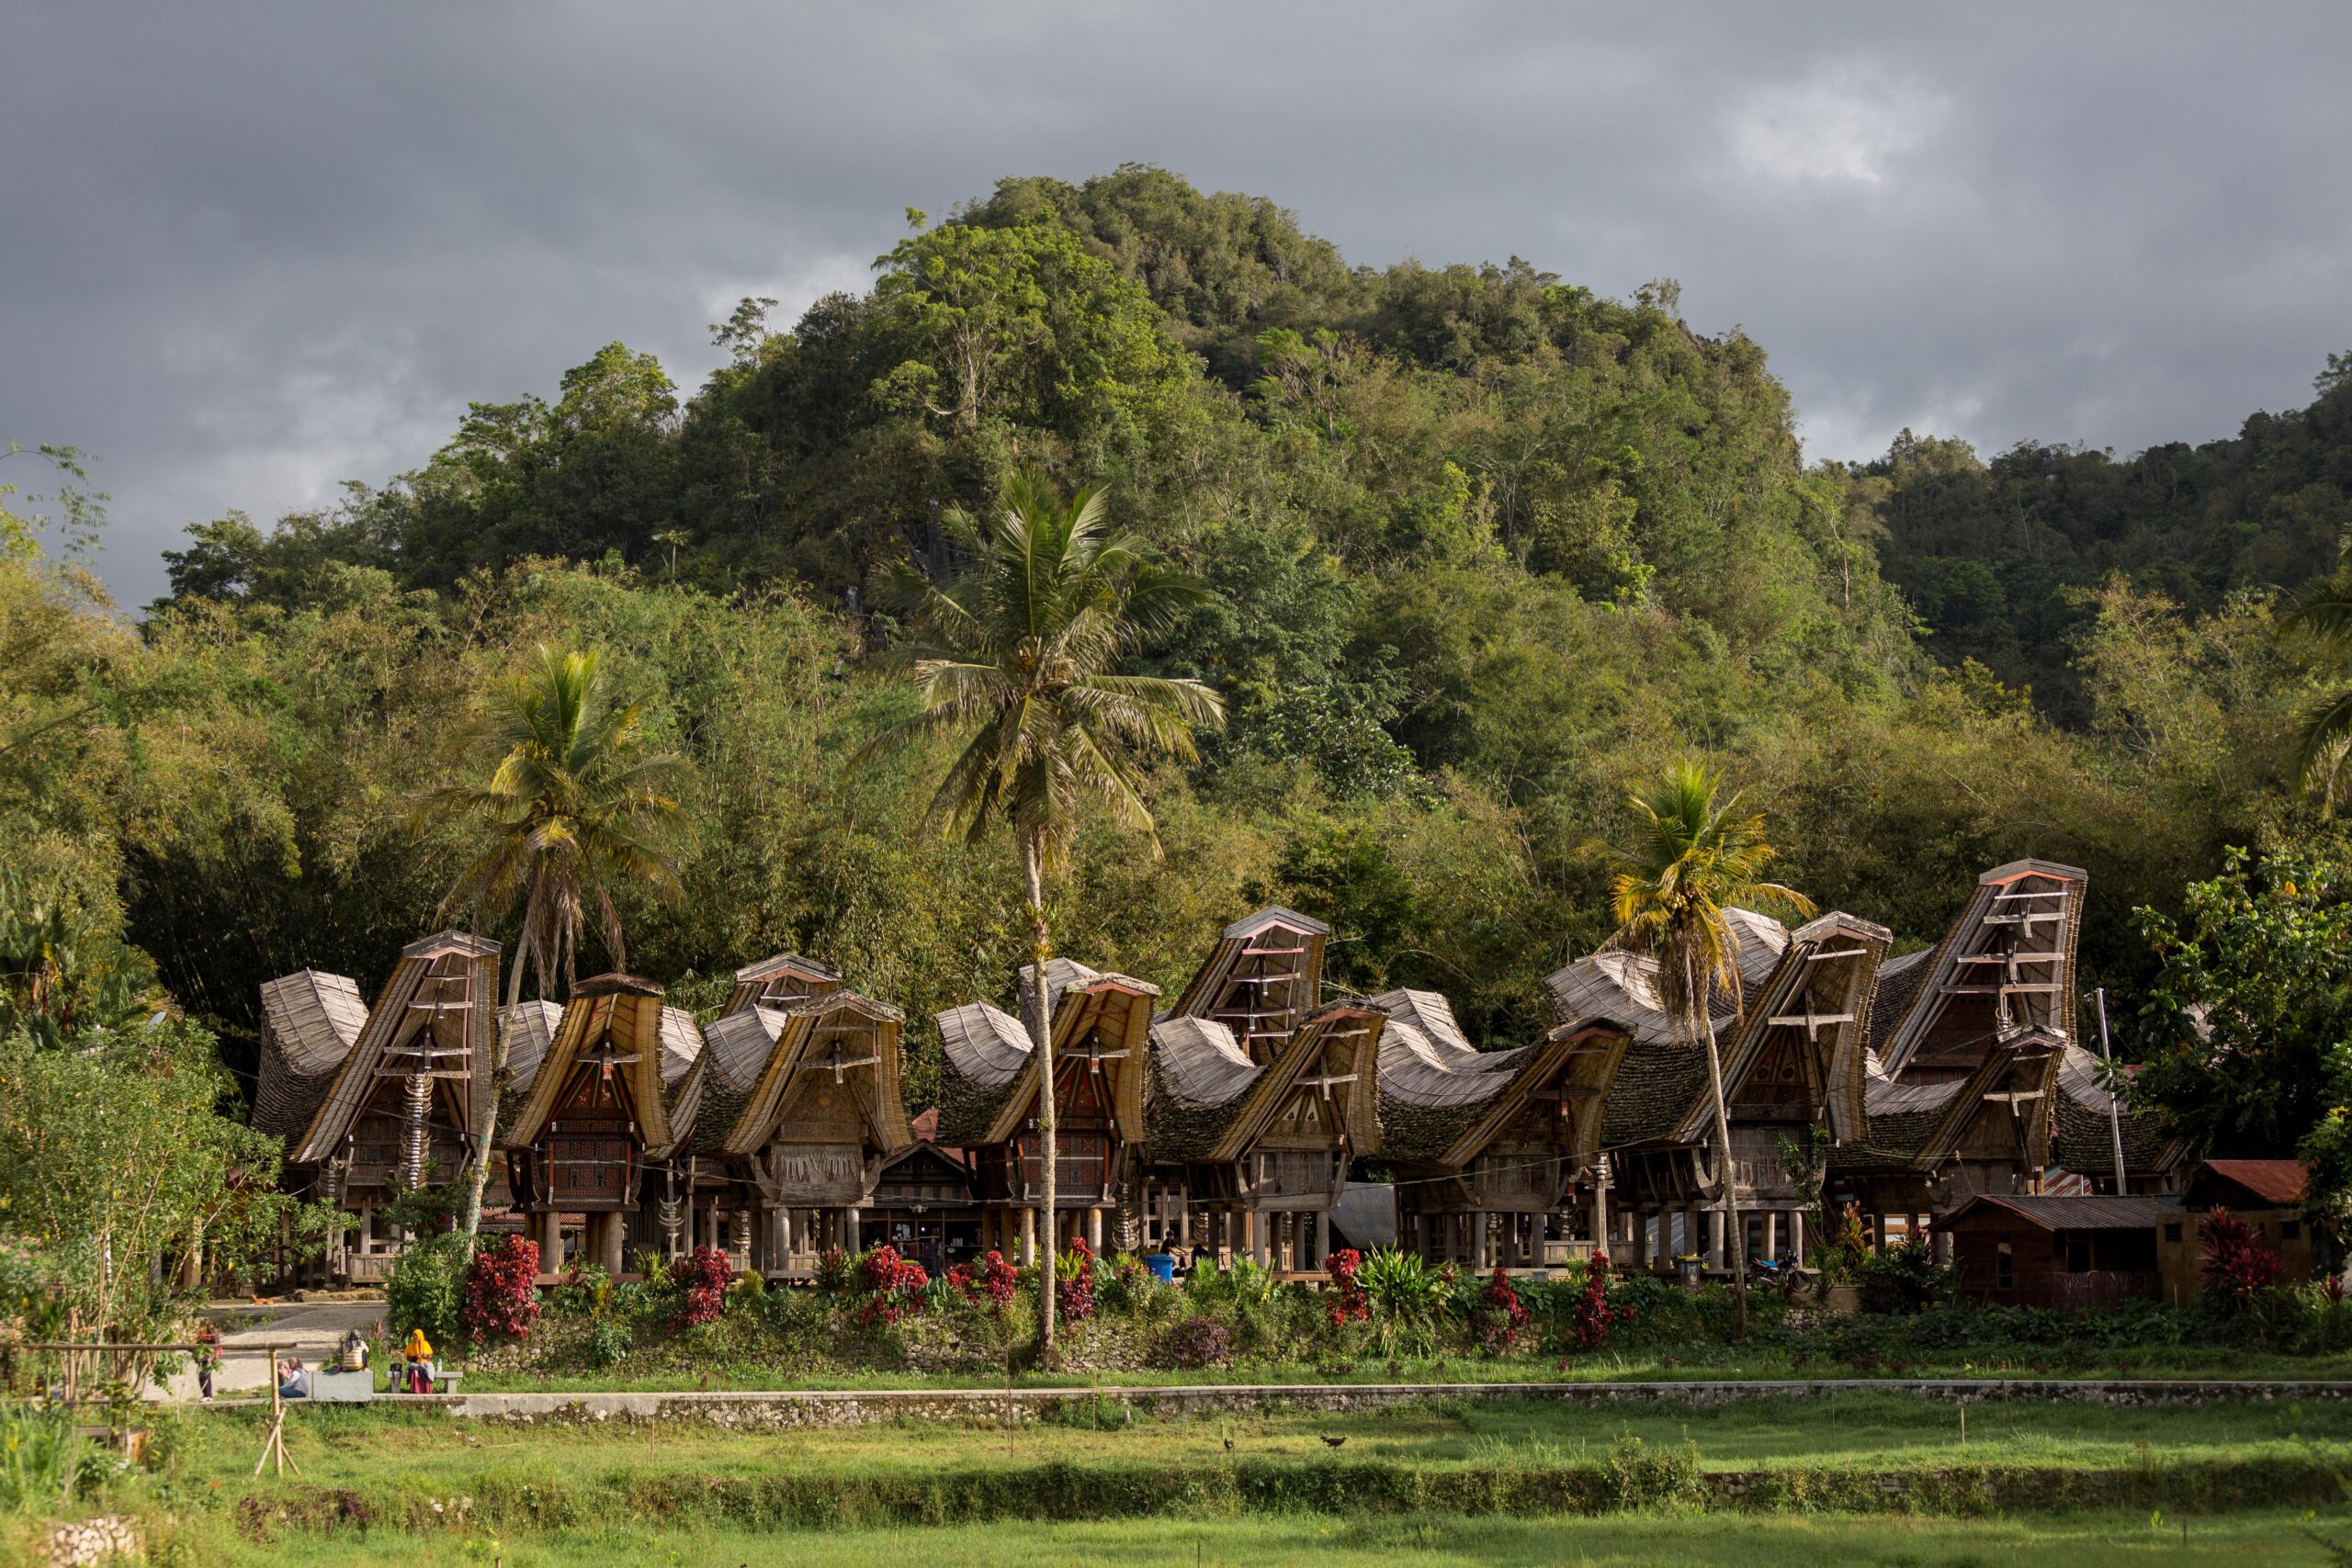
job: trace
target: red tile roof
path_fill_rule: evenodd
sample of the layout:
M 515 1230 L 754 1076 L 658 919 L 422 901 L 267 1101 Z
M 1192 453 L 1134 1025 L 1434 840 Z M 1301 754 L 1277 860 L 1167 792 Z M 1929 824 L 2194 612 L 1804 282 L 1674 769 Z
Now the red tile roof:
M 2205 1162 L 2208 1169 L 2277 1206 L 2290 1206 L 2302 1203 L 2308 1189 L 2309 1174 L 2300 1162 L 2289 1159 L 2215 1159 Z
M 935 1107 L 922 1112 L 913 1119 L 911 1126 L 915 1137 L 920 1141 L 936 1142 L 940 1111 Z

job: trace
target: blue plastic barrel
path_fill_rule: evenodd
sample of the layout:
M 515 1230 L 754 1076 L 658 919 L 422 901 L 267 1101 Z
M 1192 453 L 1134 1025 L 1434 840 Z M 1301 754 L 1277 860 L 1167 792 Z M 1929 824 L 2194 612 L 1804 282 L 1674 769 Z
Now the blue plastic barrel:
M 1163 1283 L 1171 1283 L 1173 1280 L 1175 1260 L 1171 1255 L 1164 1254 L 1146 1255 L 1143 1260 L 1157 1280 Z

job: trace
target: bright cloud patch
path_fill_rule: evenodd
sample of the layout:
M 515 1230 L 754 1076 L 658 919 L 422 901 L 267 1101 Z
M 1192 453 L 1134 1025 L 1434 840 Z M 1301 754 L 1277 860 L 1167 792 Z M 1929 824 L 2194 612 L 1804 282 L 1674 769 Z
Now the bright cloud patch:
M 1877 186 L 1884 184 L 1902 159 L 1931 140 L 1945 117 L 1940 99 L 1914 85 L 1880 78 L 1849 65 L 1818 71 L 1803 81 L 1772 85 L 1751 93 L 1726 115 L 1725 128 L 1732 158 L 1747 171 L 1793 184 Z

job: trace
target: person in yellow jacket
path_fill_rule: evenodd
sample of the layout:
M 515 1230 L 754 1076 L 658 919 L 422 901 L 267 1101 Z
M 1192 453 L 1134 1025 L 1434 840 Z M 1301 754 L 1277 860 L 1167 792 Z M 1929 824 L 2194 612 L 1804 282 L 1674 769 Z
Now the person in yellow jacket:
M 410 1393 L 431 1393 L 435 1373 L 433 1347 L 420 1328 L 413 1328 L 403 1348 L 407 1361 Z

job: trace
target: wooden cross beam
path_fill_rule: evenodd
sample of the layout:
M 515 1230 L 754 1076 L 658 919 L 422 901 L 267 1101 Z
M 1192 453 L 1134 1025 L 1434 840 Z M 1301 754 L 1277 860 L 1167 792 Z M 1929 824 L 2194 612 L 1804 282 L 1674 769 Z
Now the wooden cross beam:
M 836 1085 L 843 1083 L 845 1070 L 852 1067 L 879 1064 L 879 1055 L 869 1055 L 854 1058 L 842 1058 L 837 1051 L 829 1060 L 815 1062 L 803 1062 L 798 1065 L 798 1070 L 831 1070 Z
M 1869 949 L 1865 948 L 1851 948 L 1810 953 L 1806 957 L 1806 963 L 1817 963 L 1844 958 L 1868 955 Z

